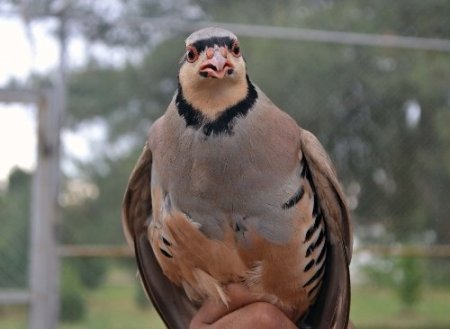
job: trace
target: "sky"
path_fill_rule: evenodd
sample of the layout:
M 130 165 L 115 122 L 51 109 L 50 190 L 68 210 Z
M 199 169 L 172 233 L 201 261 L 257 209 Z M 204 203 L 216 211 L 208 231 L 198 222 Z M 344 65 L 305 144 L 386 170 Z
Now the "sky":
M 0 88 L 4 87 L 12 79 L 24 82 L 31 73 L 52 74 L 52 69 L 56 67 L 58 62 L 58 45 L 49 33 L 56 23 L 51 21 L 42 22 L 30 25 L 29 37 L 25 26 L 19 18 L 10 18 L 0 17 L 0 40 L 8 47 L 2 47 L 0 54 Z M 36 162 L 36 109 L 35 105 L 11 104 L 0 103 L 0 183 L 5 181 L 13 168 L 17 167 L 27 170 L 33 169 Z M 90 150 L 89 145 L 92 138 L 99 140 L 98 134 L 92 134 L 92 130 L 99 130 L 83 126 L 77 131 L 64 131 L 62 135 L 64 145 L 70 144 L 69 149 L 72 155 L 83 158 L 89 157 Z M 68 51 L 72 66 L 81 65 L 85 58 L 85 46 L 80 39 L 71 39 Z
M 51 79 L 52 70 L 58 65 L 59 48 L 58 44 L 50 33 L 55 29 L 57 22 L 53 20 L 40 21 L 30 25 L 29 31 L 19 17 L 0 17 L 0 39 L 3 45 L 0 54 L 0 88 L 4 88 L 6 83 L 12 79 L 24 82 L 31 73 L 49 74 Z M 36 124 L 35 119 L 36 109 L 33 105 L 10 104 L 0 103 L 0 184 L 6 180 L 10 172 L 15 166 L 29 170 L 35 166 L 36 158 Z M 71 36 L 68 45 L 68 60 L 72 69 L 83 65 L 89 55 L 99 59 L 108 64 L 121 66 L 125 61 L 139 60 L 139 56 L 119 48 L 114 48 L 114 52 L 100 44 L 87 44 L 81 37 Z M 74 131 L 62 131 L 63 146 L 66 150 L 65 154 L 83 159 L 89 158 L 95 151 L 96 144 L 101 143 L 105 136 L 106 132 L 105 128 L 97 122 L 86 123 Z M 62 162 L 63 171 L 66 163 Z
M 57 44 L 45 33 L 49 26 L 33 26 L 31 31 L 34 42 L 32 46 L 27 37 L 26 30 L 20 19 L 7 18 L 1 17 L 0 22 L 0 39 L 5 46 L 0 53 L 0 87 L 4 87 L 6 83 L 12 79 L 24 81 L 31 72 L 45 72 L 55 65 L 58 54 Z M 0 161 L 0 181 L 5 180 L 11 169 L 15 166 L 30 170 L 35 164 L 36 152 L 36 124 L 35 119 L 36 109 L 33 105 L 25 106 L 18 104 L 8 104 L 0 103 L 0 151 L 2 155 Z

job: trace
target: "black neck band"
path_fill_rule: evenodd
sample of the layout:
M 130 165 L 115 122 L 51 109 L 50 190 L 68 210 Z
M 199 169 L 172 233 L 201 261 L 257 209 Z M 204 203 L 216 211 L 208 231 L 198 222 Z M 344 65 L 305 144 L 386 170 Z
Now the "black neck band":
M 182 88 L 180 83 L 178 83 L 178 89 L 175 101 L 177 106 L 179 115 L 183 117 L 186 123 L 186 127 L 190 127 L 197 130 L 201 128 L 203 132 L 206 136 L 224 134 L 233 135 L 233 128 L 237 118 L 245 117 L 252 108 L 258 96 L 256 89 L 247 76 L 247 93 L 246 97 L 234 105 L 223 110 L 216 119 L 212 121 L 205 117 L 200 110 L 194 108 L 185 98 L 183 94 Z

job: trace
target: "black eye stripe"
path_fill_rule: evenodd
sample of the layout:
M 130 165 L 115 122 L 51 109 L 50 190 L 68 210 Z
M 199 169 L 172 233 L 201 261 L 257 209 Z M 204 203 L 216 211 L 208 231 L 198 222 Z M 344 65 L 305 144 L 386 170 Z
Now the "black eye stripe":
M 229 37 L 213 37 L 211 38 L 198 40 L 191 45 L 194 47 L 200 52 L 204 51 L 207 47 L 214 47 L 214 45 L 223 46 L 224 46 L 231 50 L 235 40 Z

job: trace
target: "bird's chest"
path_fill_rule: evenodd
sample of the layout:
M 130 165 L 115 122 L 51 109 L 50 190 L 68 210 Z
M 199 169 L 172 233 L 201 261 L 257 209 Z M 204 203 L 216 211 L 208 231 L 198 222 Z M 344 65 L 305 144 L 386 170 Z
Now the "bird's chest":
M 269 138 L 259 131 L 253 131 L 244 125 L 236 126 L 232 134 L 206 136 L 200 131 L 183 127 L 166 142 L 171 145 L 154 153 L 154 164 L 152 176 L 152 184 L 156 184 L 163 189 L 172 206 L 185 213 L 201 225 L 204 233 L 213 238 L 221 238 L 226 225 L 237 226 L 246 217 L 248 223 L 253 222 L 256 230 L 261 230 L 275 240 L 283 240 L 288 238 L 289 226 L 277 227 L 276 222 L 288 216 L 282 209 L 282 204 L 298 189 L 297 160 L 294 147 L 280 151 L 280 146 L 276 138 Z

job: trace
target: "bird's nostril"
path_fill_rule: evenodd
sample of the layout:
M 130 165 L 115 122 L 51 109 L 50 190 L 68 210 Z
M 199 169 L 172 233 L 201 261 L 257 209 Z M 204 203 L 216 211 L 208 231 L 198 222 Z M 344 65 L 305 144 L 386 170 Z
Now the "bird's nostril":
M 226 48 L 224 47 L 220 47 L 220 51 L 221 55 L 225 58 L 227 58 L 227 53 L 228 53 Z
M 213 57 L 214 53 L 214 49 L 212 48 L 208 48 L 206 52 L 206 55 L 208 59 L 211 59 Z

